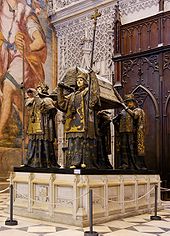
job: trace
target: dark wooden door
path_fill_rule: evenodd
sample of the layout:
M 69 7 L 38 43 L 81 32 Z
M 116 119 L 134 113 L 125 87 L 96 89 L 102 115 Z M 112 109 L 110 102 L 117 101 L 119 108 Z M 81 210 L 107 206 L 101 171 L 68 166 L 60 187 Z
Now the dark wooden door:
M 145 137 L 146 153 L 146 162 L 149 169 L 158 171 L 161 175 L 162 180 L 166 182 L 166 186 L 170 187 L 170 39 L 168 30 L 170 26 L 170 12 L 162 13 L 155 16 L 125 25 L 121 25 L 119 14 L 115 19 L 115 37 L 114 42 L 115 46 L 114 51 L 115 53 L 113 59 L 115 63 L 115 82 L 118 82 L 122 84 L 122 94 L 134 93 L 140 107 L 143 108 L 146 114 L 146 133 Z
M 163 71 L 162 86 L 162 127 L 163 131 L 162 144 L 162 175 L 166 177 L 164 178 L 167 179 L 168 185 L 169 188 L 170 186 L 170 51 L 166 51 L 168 52 L 163 53 L 162 62 Z
M 159 143 L 161 142 L 161 118 L 159 104 L 160 104 L 160 100 L 159 96 L 160 92 L 159 59 L 159 55 L 150 55 L 152 56 L 147 56 L 124 60 L 122 63 L 122 77 L 123 93 L 125 94 L 130 93 L 134 93 L 136 98 L 138 101 L 140 107 L 143 108 L 146 114 L 146 133 L 145 137 L 146 153 L 146 162 L 149 169 L 160 170 L 160 152 L 161 152 Z

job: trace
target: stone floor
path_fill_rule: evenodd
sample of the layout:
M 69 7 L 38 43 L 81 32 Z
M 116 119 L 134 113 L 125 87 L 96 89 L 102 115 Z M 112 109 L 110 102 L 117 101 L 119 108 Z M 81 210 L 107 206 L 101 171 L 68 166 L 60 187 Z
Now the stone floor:
M 150 221 L 150 214 L 145 214 L 113 221 L 103 224 L 95 225 L 92 230 L 98 232 L 99 236 L 151 236 L 155 235 L 160 236 L 170 236 L 170 202 L 164 202 L 164 210 L 157 213 L 163 219 L 160 221 Z M 64 224 L 51 223 L 38 220 L 34 220 L 32 219 L 15 216 L 14 217 L 18 222 L 18 226 L 6 226 L 5 221 L 9 215 L 5 213 L 5 209 L 9 200 L 9 193 L 0 193 L 0 236 L 61 236 L 84 236 L 84 231 L 89 231 L 89 228 L 81 228 Z

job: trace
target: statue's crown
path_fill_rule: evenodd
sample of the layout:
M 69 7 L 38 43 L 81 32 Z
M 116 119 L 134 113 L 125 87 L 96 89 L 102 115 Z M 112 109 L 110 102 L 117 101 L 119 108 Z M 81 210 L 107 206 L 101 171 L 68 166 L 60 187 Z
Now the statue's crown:
M 77 77 L 78 78 L 82 78 L 87 81 L 87 74 L 82 72 L 78 74 Z
M 39 88 L 41 88 L 41 92 L 45 94 L 49 94 L 48 93 L 49 88 L 48 85 L 42 82 L 38 84 L 37 88 L 41 87 Z
M 124 100 L 125 102 L 130 101 L 136 101 L 135 98 L 134 94 L 130 93 L 132 94 L 129 94 L 125 95 Z

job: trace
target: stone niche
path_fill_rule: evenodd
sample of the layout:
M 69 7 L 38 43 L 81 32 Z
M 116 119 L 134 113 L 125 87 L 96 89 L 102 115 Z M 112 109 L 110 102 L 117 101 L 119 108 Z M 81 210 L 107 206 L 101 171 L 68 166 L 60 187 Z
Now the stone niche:
M 100 175 L 80 174 L 80 170 L 74 170 L 74 174 L 50 173 L 35 173 L 11 172 L 11 181 L 14 187 L 14 214 L 52 222 L 65 223 L 81 227 L 89 226 L 89 189 L 93 189 L 93 223 L 103 223 L 113 219 L 140 214 L 153 211 L 154 207 L 154 187 L 156 183 L 158 186 L 158 208 L 161 208 L 160 193 L 160 179 L 159 175 L 153 174 L 132 174 L 104 174 Z

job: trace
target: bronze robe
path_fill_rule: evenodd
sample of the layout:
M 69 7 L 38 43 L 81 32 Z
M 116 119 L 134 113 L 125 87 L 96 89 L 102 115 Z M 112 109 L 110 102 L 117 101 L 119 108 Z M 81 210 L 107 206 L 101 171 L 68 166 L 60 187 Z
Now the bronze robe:
M 55 107 L 53 100 L 51 98 L 45 97 L 41 98 L 37 96 L 37 97 L 32 98 L 28 98 L 26 102 L 26 106 L 29 112 L 29 117 L 28 128 L 27 132 L 29 137 L 28 149 L 27 154 L 27 158 L 26 165 L 33 167 L 45 167 L 43 168 L 52 167 L 59 167 L 56 160 L 55 155 L 54 145 L 54 141 L 56 137 L 55 126 L 55 116 L 57 112 L 57 110 Z
M 118 165 L 121 167 L 125 167 L 129 169 L 140 169 L 145 168 L 146 170 L 146 166 L 144 161 L 145 151 L 144 139 L 145 129 L 145 115 L 144 111 L 140 108 L 137 107 L 132 110 L 130 109 L 129 108 L 130 112 L 127 111 L 123 109 L 113 121 L 113 122 L 115 126 L 117 139 L 116 142 L 117 153 L 118 152 L 120 156 Z
M 68 148 L 66 152 L 66 167 L 74 166 L 79 167 L 84 163 L 87 168 L 98 168 L 97 161 L 97 145 L 96 136 L 97 128 L 96 113 L 95 109 L 99 102 L 99 87 L 97 79 L 93 72 L 91 75 L 91 85 L 90 96 L 88 96 L 89 92 L 87 87 L 82 90 L 78 90 L 74 92 L 67 96 L 64 96 L 62 88 L 58 87 L 58 108 L 64 112 L 65 116 L 64 129 L 68 143 Z M 88 106 L 88 98 L 90 98 L 89 103 L 89 109 Z

